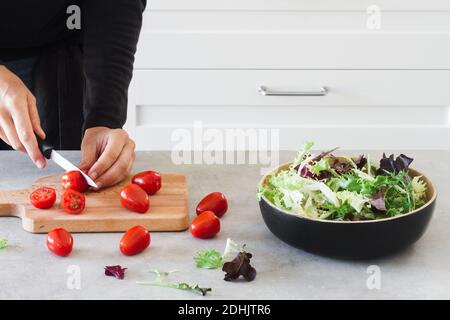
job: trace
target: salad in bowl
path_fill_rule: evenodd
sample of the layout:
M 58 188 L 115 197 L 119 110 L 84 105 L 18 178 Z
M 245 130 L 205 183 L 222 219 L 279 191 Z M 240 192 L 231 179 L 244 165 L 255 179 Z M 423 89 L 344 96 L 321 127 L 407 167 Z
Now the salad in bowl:
M 361 155 L 356 157 L 336 156 L 332 154 L 336 149 L 312 155 L 313 142 L 306 142 L 293 162 L 281 165 L 263 177 L 258 187 L 258 202 L 264 222 L 270 231 L 277 237 L 288 244 L 303 250 L 332 257 L 348 259 L 367 259 L 389 255 L 408 247 L 419 239 L 427 229 L 435 208 L 437 193 L 433 184 L 428 177 L 410 167 L 413 159 L 405 155 L 383 155 L 375 166 L 369 155 Z
M 258 195 L 259 201 L 263 197 L 275 206 L 285 212 L 300 216 L 316 219 L 343 221 L 356 221 L 375 220 L 393 217 L 411 212 L 423 206 L 427 200 L 427 182 L 422 176 L 418 175 L 411 177 L 408 171 L 413 159 L 403 154 L 396 157 L 383 155 L 376 167 L 373 163 L 369 155 L 361 155 L 355 158 L 332 155 L 336 149 L 312 155 L 311 150 L 314 144 L 310 142 L 306 142 L 292 163 L 268 176 L 259 186 Z

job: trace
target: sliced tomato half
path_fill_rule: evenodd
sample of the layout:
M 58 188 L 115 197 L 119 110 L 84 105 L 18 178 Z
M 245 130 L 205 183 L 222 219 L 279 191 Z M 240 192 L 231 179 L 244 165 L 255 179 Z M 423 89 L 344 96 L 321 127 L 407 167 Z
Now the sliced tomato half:
M 81 193 L 71 189 L 67 189 L 64 193 L 61 198 L 61 204 L 64 211 L 70 214 L 79 214 L 84 210 L 85 206 L 85 198 L 84 194 Z
M 46 187 L 42 187 L 33 191 L 30 195 L 29 200 L 30 198 L 30 203 L 35 207 L 41 209 L 47 209 L 51 208 L 54 204 L 56 200 L 56 191 L 54 188 Z

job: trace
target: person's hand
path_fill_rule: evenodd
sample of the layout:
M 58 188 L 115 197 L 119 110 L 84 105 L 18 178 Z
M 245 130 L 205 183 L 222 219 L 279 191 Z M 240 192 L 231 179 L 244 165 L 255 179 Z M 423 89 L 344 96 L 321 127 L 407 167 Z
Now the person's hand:
M 41 126 L 39 116 L 36 105 L 36 99 L 30 91 L 18 77 L 4 66 L 0 66 L 0 138 L 14 149 L 20 151 L 28 153 L 32 161 L 40 168 L 44 168 L 46 164 L 46 160 L 40 151 L 36 140 L 35 133 L 41 138 L 45 140 L 45 134 Z
M 81 147 L 82 157 L 80 168 L 82 170 L 88 170 L 88 175 L 95 181 L 99 188 L 111 186 L 120 182 L 127 177 L 132 168 L 135 157 L 135 143 L 128 135 L 124 129 L 110 129 L 106 127 L 94 127 L 86 130 L 84 136 Z

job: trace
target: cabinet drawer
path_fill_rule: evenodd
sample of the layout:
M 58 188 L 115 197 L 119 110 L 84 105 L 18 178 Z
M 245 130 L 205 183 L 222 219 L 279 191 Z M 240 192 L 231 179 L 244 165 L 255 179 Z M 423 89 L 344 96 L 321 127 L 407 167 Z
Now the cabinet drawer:
M 364 11 L 255 11 L 222 11 L 218 10 L 176 11 L 146 11 L 134 67 L 141 69 L 336 69 L 450 69 L 450 11 L 389 11 L 376 14 Z
M 450 105 L 450 71 L 412 71 L 377 70 L 365 71 L 343 70 L 201 70 L 136 70 L 134 75 L 136 87 L 136 98 L 139 104 L 168 105 L 202 105 L 206 106 L 221 105 L 238 106 L 247 105 L 252 106 L 277 105 L 296 106 L 300 105 L 327 106 L 341 105 L 346 106 L 382 106 L 405 106 Z M 276 91 L 320 91 L 320 87 L 327 87 L 329 92 L 324 96 L 263 96 L 258 90 L 261 85 Z
M 364 10 L 371 5 L 377 5 L 386 10 L 449 10 L 450 6 L 447 0 L 429 0 L 425 1 L 421 0 L 380 0 L 376 1 L 370 0 L 317 0 L 313 1 L 301 0 L 204 0 L 152 0 L 148 2 L 147 10 L 152 10 L 335 10 L 339 11 L 344 10 Z
M 321 70 L 312 71 L 226 70 L 136 70 L 130 93 L 130 99 L 128 128 L 135 139 L 139 149 L 170 150 L 173 145 L 171 133 L 180 128 L 193 128 L 195 124 L 220 130 L 228 128 L 271 128 L 279 131 L 280 149 L 297 149 L 301 140 L 314 140 L 323 145 L 336 144 L 348 149 L 406 148 L 417 149 L 450 149 L 449 115 L 450 95 L 448 88 L 450 81 L 450 71 L 355 71 Z M 329 91 L 325 96 L 263 96 L 257 89 L 262 85 L 276 92 L 295 91 L 317 91 L 325 85 Z
M 327 11 L 304 12 L 300 11 L 234 11 L 230 12 L 216 11 L 148 11 L 144 13 L 143 24 L 141 32 L 143 37 L 148 39 L 143 41 L 151 41 L 150 35 L 155 34 L 225 34 L 282 34 L 327 33 L 335 35 L 341 33 L 365 33 L 370 34 L 378 32 L 387 33 L 441 33 L 450 32 L 450 11 L 444 11 L 436 12 L 432 11 L 422 12 L 413 11 L 403 12 L 393 11 L 380 13 L 380 25 L 375 25 L 371 13 L 356 11 L 347 11 L 343 12 Z
M 140 38 L 136 57 L 135 68 L 140 69 L 450 69 L 450 33 L 442 30 L 420 31 L 369 31 L 362 25 L 359 30 L 335 31 L 325 30 L 287 31 L 274 29 L 274 31 L 266 30 L 258 31 L 256 26 L 254 32 L 229 30 L 221 31 L 160 31 L 143 33 Z M 450 20 L 450 13 L 446 21 Z

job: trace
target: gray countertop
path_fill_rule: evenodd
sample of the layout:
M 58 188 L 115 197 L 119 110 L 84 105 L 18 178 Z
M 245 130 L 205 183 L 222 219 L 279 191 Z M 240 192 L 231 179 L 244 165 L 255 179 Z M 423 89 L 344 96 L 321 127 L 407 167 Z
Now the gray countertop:
M 28 233 L 22 229 L 20 221 L 16 218 L 0 218 L 0 238 L 8 238 L 8 247 L 0 251 L 0 299 L 337 299 L 381 299 L 450 298 L 450 196 L 450 152 L 438 151 L 404 151 L 415 158 L 414 167 L 426 173 L 435 182 L 438 192 L 436 211 L 426 234 L 413 246 L 391 257 L 369 261 L 344 261 L 331 259 L 307 253 L 284 244 L 269 232 L 261 217 L 255 196 L 256 185 L 260 178 L 261 165 L 250 164 L 244 165 L 175 165 L 168 152 L 139 152 L 134 167 L 134 172 L 150 168 L 163 172 L 179 172 L 187 175 L 190 195 L 189 202 L 192 217 L 196 203 L 206 194 L 213 191 L 222 191 L 229 199 L 229 210 L 222 220 L 222 230 L 218 236 L 209 240 L 194 239 L 188 231 L 176 233 L 152 233 L 152 246 L 140 255 L 125 258 L 118 250 L 121 233 L 97 234 L 74 234 L 75 245 L 72 254 L 66 258 L 57 257 L 48 252 L 45 243 L 45 235 Z M 258 272 L 256 281 L 231 283 L 223 281 L 223 271 L 198 269 L 194 265 L 192 258 L 196 251 L 206 248 L 214 248 L 222 252 L 228 236 L 238 242 L 247 244 L 247 250 L 253 253 L 252 263 Z M 61 173 L 60 169 L 51 163 L 43 172 L 33 166 L 26 156 L 15 152 L 0 152 L 0 190 L 27 187 L 40 176 Z M 154 279 L 149 269 L 180 270 L 170 278 L 213 288 L 212 294 L 204 297 L 191 293 L 172 289 L 137 285 L 136 281 Z M 128 268 L 125 280 L 120 281 L 103 275 L 103 266 L 119 264 Z M 366 284 L 369 275 L 366 268 L 371 265 L 377 265 L 380 269 L 381 288 L 369 290 Z M 295 152 L 280 152 L 280 163 L 293 159 Z M 73 272 L 80 271 L 80 288 L 73 288 Z M 67 152 L 66 156 L 76 162 L 79 158 L 79 152 Z M 372 156 L 378 156 L 380 152 L 372 152 Z

